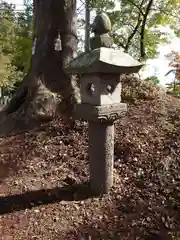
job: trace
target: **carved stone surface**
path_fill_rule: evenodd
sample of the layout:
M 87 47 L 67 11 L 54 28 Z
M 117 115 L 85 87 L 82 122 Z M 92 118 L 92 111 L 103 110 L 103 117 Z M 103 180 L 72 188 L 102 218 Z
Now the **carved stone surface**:
M 113 122 L 126 114 L 127 110 L 127 104 L 125 103 L 120 103 L 118 104 L 107 105 L 101 106 L 97 106 L 89 104 L 77 104 L 75 107 L 74 116 L 75 118 L 89 121 L 105 123 L 103 122 Z
M 114 74 L 120 74 L 118 75 L 125 73 L 129 74 L 130 73 L 135 73 L 139 72 L 139 71 L 143 65 L 143 64 L 132 58 L 129 54 L 125 53 L 120 50 L 116 50 L 111 48 L 107 48 L 101 47 L 102 48 L 95 49 L 87 53 L 84 53 L 80 55 L 74 59 L 66 66 L 65 71 L 69 73 L 75 73 L 86 74 L 91 73 Z
M 92 31 L 93 33 L 101 35 L 101 34 L 108 33 L 110 30 L 111 32 L 111 22 L 107 14 L 103 13 L 101 13 L 97 15 L 94 20 L 92 26 Z
M 103 34 L 101 35 L 96 35 L 90 39 L 90 48 L 93 50 L 101 47 L 112 48 L 114 42 L 112 38 L 108 35 L 110 34 Z
M 119 76 L 114 75 L 116 76 L 100 75 L 99 76 L 88 74 L 90 75 L 85 75 L 81 77 L 80 81 L 81 81 L 80 89 L 81 97 L 81 103 L 86 103 L 96 105 L 100 105 L 98 106 L 116 103 L 120 103 L 121 101 L 121 84 Z
M 94 194 L 107 193 L 109 191 L 113 184 L 113 176 L 114 154 L 114 124 L 112 123 L 107 122 L 103 124 L 102 123 L 94 122 L 89 122 L 88 131 L 89 129 L 89 154 L 90 166 L 89 164 L 90 172 L 90 186 Z
M 114 42 L 112 37 L 107 33 L 110 31 L 111 31 L 111 22 L 107 14 L 103 13 L 101 13 L 96 16 L 92 25 L 92 31 L 94 34 L 94 38 L 93 36 L 90 40 L 90 47 L 92 50 L 98 48 L 103 47 L 112 48 Z

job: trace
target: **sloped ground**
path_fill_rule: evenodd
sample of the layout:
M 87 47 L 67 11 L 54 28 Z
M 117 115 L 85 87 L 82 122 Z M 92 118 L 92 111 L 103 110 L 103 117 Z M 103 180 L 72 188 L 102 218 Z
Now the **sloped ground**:
M 0 143 L 0 233 L 1 239 L 7 240 L 12 239 L 41 239 L 45 240 L 72 239 L 133 239 L 180 239 L 180 101 L 174 98 L 164 97 L 165 98 L 143 102 L 130 107 L 127 115 L 116 123 L 115 156 L 114 186 L 108 196 L 96 198 L 90 196 L 86 183 L 88 179 L 87 132 L 87 124 L 78 122 L 74 130 L 67 127 L 60 119 L 49 125 L 42 126 L 32 131 L 1 138 Z

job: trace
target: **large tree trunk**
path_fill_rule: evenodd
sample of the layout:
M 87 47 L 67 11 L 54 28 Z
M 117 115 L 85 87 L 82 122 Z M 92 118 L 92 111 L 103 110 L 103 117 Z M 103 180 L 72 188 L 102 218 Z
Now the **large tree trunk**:
M 18 115 L 25 119 L 33 118 L 34 119 L 50 119 L 58 113 L 60 112 L 69 116 L 72 110 L 73 104 L 76 101 L 75 96 L 77 96 L 78 92 L 76 92 L 75 79 L 71 76 L 66 75 L 63 68 L 70 60 L 76 56 L 77 43 L 76 26 L 76 0 L 47 0 L 49 1 L 42 0 L 34 0 L 34 37 L 33 41 L 36 42 L 35 48 L 35 52 L 32 56 L 32 60 L 28 75 L 24 79 L 20 87 L 11 101 L 5 110 L 6 115 L 13 115 L 14 120 L 16 120 Z M 55 50 L 55 42 L 59 34 L 62 45 L 62 50 Z

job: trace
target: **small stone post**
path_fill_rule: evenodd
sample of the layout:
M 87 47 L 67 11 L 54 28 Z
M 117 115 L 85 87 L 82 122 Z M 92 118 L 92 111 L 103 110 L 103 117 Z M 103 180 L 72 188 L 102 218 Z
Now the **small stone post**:
M 137 73 L 143 65 L 124 52 L 105 47 L 101 47 L 91 50 L 90 52 L 84 53 L 72 60 L 66 68 L 67 73 L 77 73 L 81 75 L 80 80 L 80 86 L 81 102 L 75 106 L 75 111 L 74 113 L 76 118 L 86 120 L 88 121 L 89 147 L 89 152 L 90 186 L 93 193 L 97 195 L 102 194 L 106 194 L 113 185 L 114 146 L 114 122 L 125 114 L 127 110 L 127 106 L 125 103 L 121 103 L 121 88 L 120 75 L 124 73 Z M 102 41 L 109 38 L 103 36 Z

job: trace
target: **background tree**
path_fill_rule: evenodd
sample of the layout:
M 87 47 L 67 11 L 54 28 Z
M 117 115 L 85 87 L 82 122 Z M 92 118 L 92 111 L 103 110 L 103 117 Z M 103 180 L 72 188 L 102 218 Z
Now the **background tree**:
M 65 74 L 64 67 L 76 54 L 77 43 L 76 28 L 76 1 L 74 0 L 55 1 L 51 0 L 47 1 L 37 0 L 33 0 L 33 7 L 34 22 L 33 27 L 33 43 L 34 51 L 31 60 L 28 72 L 10 103 L 4 110 L 5 115 L 20 116 L 26 118 L 32 117 L 36 119 L 53 117 L 59 109 L 67 114 L 71 111 L 71 101 L 74 101 L 74 94 L 71 77 Z M 23 69 L 27 69 L 25 65 Z M 14 57 L 17 61 L 17 56 Z M 58 42 L 59 47 L 56 46 Z
M 68 76 L 64 73 L 63 66 L 76 55 L 76 49 L 78 40 L 76 33 L 76 1 L 70 0 L 71 1 L 64 0 L 59 3 L 51 0 L 47 3 L 40 0 L 34 0 L 32 9 L 32 4 L 30 0 L 25 0 L 25 13 L 16 14 L 13 7 L 6 4 L 8 20 L 4 22 L 5 30 L 1 31 L 2 35 L 1 41 L 3 48 L 3 60 L 5 68 L 4 73 L 9 69 L 8 75 L 18 74 L 11 78 L 14 86 L 18 79 L 24 76 L 22 83 L 16 92 L 10 103 L 4 110 L 3 114 L 10 115 L 39 118 L 47 116 L 51 118 L 59 111 L 67 114 L 71 113 L 73 103 L 78 100 L 78 89 L 74 81 L 75 77 Z M 120 10 L 114 12 L 115 1 L 107 0 L 91 0 L 91 9 L 97 12 L 102 11 L 106 11 L 112 20 L 113 26 L 112 35 L 117 46 L 122 48 L 131 55 L 138 59 L 143 59 L 152 58 L 156 55 L 158 45 L 170 41 L 166 32 L 162 33 L 160 26 L 165 26 L 169 25 L 179 37 L 179 31 L 177 27 L 179 20 L 179 16 L 177 12 L 180 6 L 179 0 L 165 0 L 161 1 L 147 0 L 126 0 L 120 1 Z M 2 79 L 6 79 L 6 74 L 4 74 Z M 31 49 L 33 49 L 33 55 L 31 56 Z M 79 19 L 79 23 L 84 22 Z M 34 21 L 32 25 L 32 18 Z
M 171 70 L 167 72 L 166 76 L 170 74 L 170 73 L 174 73 L 174 79 L 173 84 L 172 84 L 169 85 L 169 88 L 172 88 L 172 86 L 173 85 L 173 92 L 178 92 L 178 95 L 180 95 L 179 92 L 180 94 L 180 53 L 176 51 L 171 51 L 170 53 L 165 56 L 170 60 L 169 66 L 173 68 Z
M 12 4 L 8 4 L 4 2 L 1 2 L 0 5 L 0 56 L 0 87 L 2 88 L 6 88 L 7 86 L 11 87 L 13 85 L 11 77 L 15 71 L 16 69 L 12 67 L 11 62 L 11 56 L 12 56 L 15 37 L 15 30 L 16 26 L 15 21 L 14 7 Z
M 159 44 L 167 43 L 170 39 L 166 31 L 163 32 L 160 27 L 168 25 L 172 30 L 174 30 L 177 36 L 180 36 L 180 32 L 178 26 L 180 19 L 178 12 L 179 7 L 180 9 L 180 4 L 179 0 L 164 0 L 160 1 L 148 0 L 128 0 L 118 1 L 120 4 L 120 9 L 114 12 L 114 8 L 116 3 L 117 2 L 109 0 L 91 0 L 91 7 L 97 11 L 107 11 L 113 23 L 113 35 L 115 42 L 117 46 L 122 47 L 125 51 L 130 53 L 133 56 L 139 59 L 143 59 L 152 58 L 156 56 L 157 52 L 157 48 Z
M 0 2 L 0 23 L 1 21 L 0 30 L 0 69 L 1 67 L 0 76 L 0 85 L 3 90 L 7 94 L 13 90 L 16 84 L 22 81 L 23 76 L 27 73 L 27 68 L 28 70 L 31 54 L 31 44 L 32 44 L 30 27 L 32 24 L 32 17 L 27 21 L 28 14 L 26 9 L 28 6 L 25 9 L 25 13 L 16 13 L 14 5 L 4 2 Z
M 24 1 L 24 6 L 25 8 L 23 12 L 20 12 L 16 14 L 16 19 L 17 25 L 15 35 L 16 33 L 15 40 L 14 51 L 12 59 L 12 64 L 16 66 L 18 70 L 20 70 L 25 75 L 26 75 L 30 66 L 31 57 L 32 41 L 33 20 L 32 11 L 32 5 L 30 2 Z

